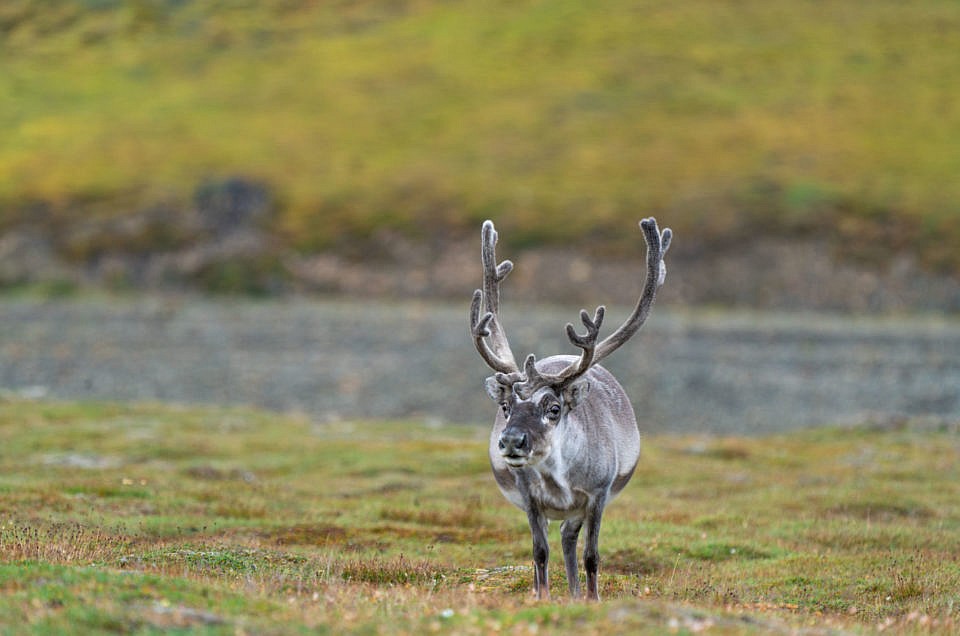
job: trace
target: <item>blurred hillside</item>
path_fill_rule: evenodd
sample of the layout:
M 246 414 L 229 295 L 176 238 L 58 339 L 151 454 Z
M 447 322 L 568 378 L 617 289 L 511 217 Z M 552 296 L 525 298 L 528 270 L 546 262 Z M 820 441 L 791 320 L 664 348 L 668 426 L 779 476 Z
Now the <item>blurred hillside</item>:
M 727 2 L 388 0 L 379 1 L 7 0 L 0 4 L 0 230 L 0 284 L 190 285 L 217 291 L 266 292 L 289 289 L 378 293 L 458 294 L 474 286 L 479 221 L 494 217 L 511 258 L 526 248 L 546 272 L 554 271 L 559 247 L 575 245 L 584 262 L 618 275 L 616 261 L 637 262 L 637 218 L 654 214 L 683 237 L 672 254 L 688 274 L 675 293 L 690 301 L 781 306 L 787 301 L 832 308 L 960 307 L 960 10 L 951 0 L 798 2 L 789 0 Z M 820 289 L 835 270 L 848 277 L 835 289 Z M 574 267 L 569 279 L 580 283 L 598 273 Z M 900 300 L 886 302 L 878 294 L 895 286 Z

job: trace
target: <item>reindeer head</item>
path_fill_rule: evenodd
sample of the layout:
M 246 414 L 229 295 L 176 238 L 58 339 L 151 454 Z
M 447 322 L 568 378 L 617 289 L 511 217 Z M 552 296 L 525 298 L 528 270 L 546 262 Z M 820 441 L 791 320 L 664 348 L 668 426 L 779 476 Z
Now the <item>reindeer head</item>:
M 515 467 L 538 463 L 551 453 L 555 431 L 561 428 L 564 418 L 580 404 L 589 391 L 590 381 L 578 374 L 565 378 L 540 372 L 536 369 L 534 356 L 530 355 L 525 361 L 525 373 L 498 373 L 485 379 L 488 394 L 500 406 L 502 415 L 506 423 L 498 441 L 498 447 L 507 464 Z
M 471 329 L 477 349 L 481 356 L 496 373 L 486 380 L 487 393 L 500 405 L 506 425 L 499 439 L 498 447 L 508 465 L 516 467 L 537 463 L 550 454 L 554 434 L 567 416 L 583 402 L 590 389 L 589 379 L 584 377 L 591 367 L 625 343 L 642 326 L 650 312 L 658 287 L 662 285 L 665 275 L 663 257 L 669 247 L 672 234 L 669 228 L 659 232 L 655 219 L 651 218 L 640 222 L 648 248 L 647 275 L 643 292 L 631 316 L 610 336 L 598 343 L 598 338 L 605 311 L 603 306 L 598 307 L 592 319 L 585 310 L 581 310 L 581 320 L 587 332 L 578 335 L 572 324 L 566 324 L 567 336 L 572 344 L 581 350 L 581 357 L 555 372 L 538 369 L 533 353 L 526 358 L 522 373 L 518 368 L 499 319 L 499 284 L 512 271 L 513 265 L 509 260 L 497 265 L 495 254 L 497 234 L 491 221 L 485 221 L 482 231 L 482 259 L 484 274 L 484 287 L 475 291 L 471 309 Z M 482 303 L 487 311 L 481 316 Z

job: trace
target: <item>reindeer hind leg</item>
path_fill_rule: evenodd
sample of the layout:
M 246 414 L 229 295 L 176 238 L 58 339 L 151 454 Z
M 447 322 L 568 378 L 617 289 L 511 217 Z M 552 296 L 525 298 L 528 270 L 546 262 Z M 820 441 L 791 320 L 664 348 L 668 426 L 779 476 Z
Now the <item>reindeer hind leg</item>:
M 583 519 L 566 519 L 561 526 L 561 542 L 570 596 L 573 598 L 580 598 L 581 594 L 579 578 L 577 551 L 577 545 L 580 531 L 583 524 Z
M 606 502 L 606 497 L 599 497 L 589 507 L 585 521 L 586 531 L 584 553 L 584 564 L 586 572 L 587 599 L 599 601 L 598 584 L 598 573 L 600 560 L 598 547 L 600 526 L 603 512 Z

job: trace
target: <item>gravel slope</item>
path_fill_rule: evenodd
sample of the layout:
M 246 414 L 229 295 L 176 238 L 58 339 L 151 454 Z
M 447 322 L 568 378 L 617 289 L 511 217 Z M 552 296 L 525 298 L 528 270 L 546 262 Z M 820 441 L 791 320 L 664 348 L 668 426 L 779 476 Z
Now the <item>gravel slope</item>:
M 305 411 L 320 421 L 342 418 L 438 418 L 449 421 L 486 424 L 495 412 L 481 385 L 488 371 L 472 347 L 467 326 L 467 300 L 462 305 L 332 301 L 218 301 L 179 297 L 147 297 L 126 299 L 45 300 L 14 298 L 0 300 L 0 390 L 34 398 L 135 400 L 254 405 L 270 409 Z M 661 306 L 634 340 L 604 362 L 630 393 L 644 430 L 660 432 L 763 433 L 811 425 L 910 415 L 960 420 L 960 323 L 943 318 L 881 319 L 773 314 L 672 312 Z M 518 357 L 572 351 L 561 329 L 567 321 L 577 321 L 577 308 L 510 306 L 503 319 Z M 626 307 L 610 309 L 605 334 L 629 313 Z

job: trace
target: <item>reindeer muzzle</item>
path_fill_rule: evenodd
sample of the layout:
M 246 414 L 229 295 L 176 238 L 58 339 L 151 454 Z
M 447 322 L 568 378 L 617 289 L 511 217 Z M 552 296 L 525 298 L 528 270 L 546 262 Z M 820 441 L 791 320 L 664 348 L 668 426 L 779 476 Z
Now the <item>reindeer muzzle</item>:
M 498 442 L 498 448 L 506 463 L 512 466 L 519 466 L 523 465 L 527 462 L 530 452 L 530 448 L 529 439 L 526 433 L 508 428 L 500 435 Z

